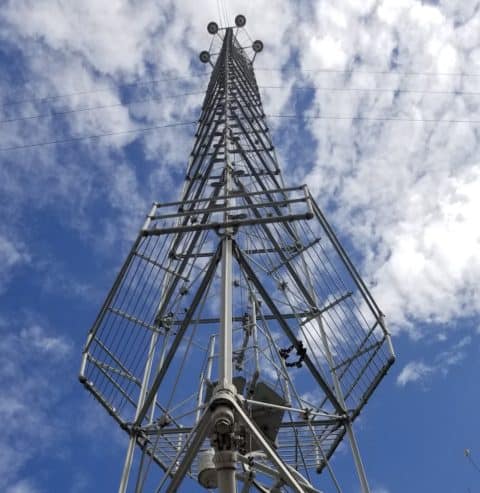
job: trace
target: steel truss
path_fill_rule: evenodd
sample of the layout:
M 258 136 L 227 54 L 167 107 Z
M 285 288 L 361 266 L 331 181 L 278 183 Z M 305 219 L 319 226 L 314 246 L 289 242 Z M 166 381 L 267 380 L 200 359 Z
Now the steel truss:
M 208 487 L 217 487 L 223 492 L 241 490 L 315 492 L 310 473 L 330 469 L 329 459 L 347 433 L 364 493 L 369 489 L 351 425 L 393 362 L 394 355 L 384 317 L 307 187 L 285 187 L 265 117 L 249 51 L 240 45 L 240 27 L 216 30 L 215 37 L 222 44 L 215 61 L 201 54 L 213 67 L 186 173 L 180 201 L 154 204 L 90 331 L 84 348 L 80 380 L 131 437 L 119 491 L 176 491 L 187 476 Z M 138 470 L 135 484 L 129 476 L 133 464 Z M 142 450 L 137 459 L 133 456 L 137 446 Z

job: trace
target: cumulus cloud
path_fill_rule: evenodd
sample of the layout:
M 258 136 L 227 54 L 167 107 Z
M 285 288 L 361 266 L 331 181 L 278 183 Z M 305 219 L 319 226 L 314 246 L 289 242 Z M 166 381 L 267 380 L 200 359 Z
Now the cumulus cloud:
M 248 33 L 265 41 L 265 49 L 256 62 L 259 85 L 277 89 L 261 88 L 266 114 L 301 112 L 314 118 L 304 121 L 270 119 L 288 184 L 307 182 L 336 229 L 346 239 L 394 331 L 404 330 L 419 338 L 425 325 L 442 323 L 441 343 L 452 319 L 479 314 L 480 239 L 477 214 L 480 209 L 479 136 L 477 123 L 480 101 L 477 75 L 480 71 L 480 14 L 475 2 L 423 2 L 419 0 L 352 0 L 333 3 L 268 0 L 253 2 L 229 1 L 229 14 L 246 13 Z M 204 90 L 208 73 L 198 62 L 198 52 L 208 47 L 207 22 L 217 18 L 217 2 L 172 1 L 134 0 L 63 2 L 59 0 L 7 0 L 2 7 L 0 30 L 13 75 L 0 79 L 1 120 L 18 119 L 1 123 L 1 148 L 111 132 L 128 131 L 170 121 L 194 120 L 198 115 L 202 94 L 184 95 Z M 47 213 L 94 252 L 107 257 L 130 242 L 152 200 L 174 199 L 179 189 L 192 143 L 191 127 L 142 134 L 126 133 L 111 138 L 84 140 L 70 146 L 42 146 L 15 152 L 0 152 L 0 210 L 9 223 L 0 230 L 0 292 L 22 266 L 33 265 L 26 225 L 34 213 Z M 15 493 L 35 492 L 35 485 L 16 476 L 32 455 L 31 443 L 50 444 L 50 409 L 59 396 L 53 395 L 48 373 L 31 375 L 32 362 L 50 360 L 58 370 L 72 350 L 70 342 L 38 324 L 30 324 L 0 339 L 0 382 L 8 391 L 0 404 L 0 418 L 11 424 L 0 440 L 0 489 Z M 397 385 L 422 384 L 451 370 L 464 359 L 470 339 L 466 338 L 431 359 L 409 361 L 397 376 Z M 65 286 L 65 275 L 57 272 L 45 285 Z M 80 296 L 86 285 L 71 283 Z M 23 396 L 28 395 L 37 403 L 33 410 Z M 49 113 L 49 118 L 31 118 Z
M 14 151 L 0 151 L 0 208 L 10 219 L 7 233 L 23 239 L 22 223 L 30 212 L 47 213 L 77 234 L 82 242 L 89 242 L 99 252 L 107 253 L 120 244 L 126 249 L 153 200 L 173 200 L 179 192 L 193 137 L 193 126 L 143 133 L 120 133 L 173 121 L 193 121 L 198 117 L 202 94 L 208 80 L 208 73 L 198 60 L 198 51 L 207 47 L 210 40 L 205 28 L 208 21 L 217 18 L 217 3 L 210 0 L 200 11 L 194 2 L 172 2 L 154 3 L 144 0 L 110 2 L 107 6 L 91 1 L 71 5 L 55 0 L 21 0 L 3 5 L 0 30 L 18 70 L 0 81 L 0 116 L 2 131 L 1 149 L 112 132 L 121 134 L 102 139 L 88 139 L 69 144 L 40 146 Z M 274 66 L 286 64 L 293 46 L 286 42 L 293 31 L 294 8 L 280 1 L 265 2 L 263 19 L 249 14 L 258 9 L 239 1 L 229 4 L 231 21 L 233 12 L 246 12 L 250 31 L 266 41 L 265 51 Z M 288 99 L 289 87 L 265 94 L 266 103 L 279 112 Z M 280 71 L 268 74 L 269 83 L 290 86 L 292 77 L 285 78 Z M 9 251 L 9 263 L 4 263 L 5 280 L 18 262 Z
M 478 71 L 471 63 L 473 42 L 478 39 L 472 28 L 479 22 L 470 2 L 454 13 L 443 3 L 430 5 L 411 0 L 401 3 L 388 1 L 366 4 L 361 9 L 355 3 L 345 2 L 331 6 L 318 3 L 316 22 L 306 29 L 304 47 L 301 56 L 302 68 L 313 87 L 325 87 L 316 90 L 311 111 L 326 119 L 310 121 L 309 127 L 317 142 L 317 161 L 306 177 L 323 206 L 328 209 L 334 225 L 348 237 L 363 258 L 362 270 L 367 275 L 394 331 L 406 329 L 416 336 L 415 322 L 437 323 L 479 313 L 480 299 L 475 280 L 480 274 L 480 236 L 476 216 L 479 209 L 480 183 L 477 130 L 475 124 L 480 99 L 474 93 L 475 77 L 454 75 Z M 330 67 L 340 71 L 315 71 L 315 65 L 321 69 Z M 327 61 L 330 53 L 336 53 L 335 62 Z M 443 123 L 434 124 L 423 120 L 447 120 Z M 461 120 L 466 123 L 448 123 L 449 120 Z M 393 120 L 368 120 L 377 117 Z M 394 121 L 399 118 L 418 121 Z M 315 29 L 321 23 L 324 29 Z
M 378 284 L 375 290 L 383 300 L 385 308 L 394 320 L 402 320 L 405 316 L 426 321 L 445 322 L 456 317 L 475 314 L 480 309 L 480 294 L 476 288 L 480 265 L 479 249 L 480 243 L 480 233 L 477 227 L 477 212 L 480 208 L 480 172 L 470 169 L 465 175 L 448 179 L 437 185 L 444 190 L 435 189 L 434 183 L 416 184 L 417 191 L 411 191 L 404 212 L 405 217 L 399 222 L 391 225 L 385 232 L 385 241 L 391 241 L 386 257 L 373 263 L 378 266 L 374 277 Z
M 351 241 L 361 267 L 394 331 L 405 330 L 418 337 L 417 322 L 440 323 L 480 312 L 480 297 L 475 281 L 480 274 L 480 238 L 476 224 L 480 193 L 477 126 L 467 122 L 477 119 L 480 102 L 473 73 L 480 64 L 479 15 L 470 1 L 454 8 L 445 2 L 429 4 L 416 0 L 294 4 L 278 0 L 273 2 L 228 2 L 230 17 L 238 11 L 246 14 L 249 33 L 265 41 L 265 50 L 257 61 L 259 84 L 278 88 L 261 90 L 267 114 L 297 111 L 322 118 L 307 120 L 305 131 L 292 130 L 299 122 L 270 121 L 282 138 L 277 140 L 287 180 L 307 182 L 337 229 Z M 7 2 L 2 11 L 1 31 L 21 55 L 23 77 L 33 80 L 16 92 L 4 81 L 0 83 L 0 99 L 6 103 L 25 99 L 25 104 L 3 106 L 4 119 L 106 105 L 108 110 L 79 111 L 57 118 L 23 120 L 4 125 L 4 146 L 51 139 L 133 129 L 165 121 L 197 118 L 201 95 L 174 99 L 175 95 L 203 90 L 207 79 L 197 60 L 198 51 L 209 46 L 205 23 L 218 17 L 216 1 L 206 2 L 200 13 L 195 2 L 111 2 L 106 6 L 93 1 L 70 5 L 54 0 Z M 1 209 L 20 221 L 28 208 L 52 211 L 61 202 L 63 215 L 53 211 L 67 227 L 78 230 L 83 241 L 91 241 L 106 253 L 120 243 L 128 244 L 152 200 L 172 199 L 178 192 L 192 139 L 191 128 L 88 140 L 73 148 L 46 146 L 15 154 L 3 153 L 0 171 Z M 0 243 L 0 255 L 7 255 L 7 273 L 21 262 L 9 245 Z M 298 157 L 307 137 L 311 151 Z M 153 97 L 151 101 L 133 105 L 128 101 Z M 64 93 L 76 95 L 65 98 L 50 97 Z M 8 233 L 20 231 L 16 225 Z

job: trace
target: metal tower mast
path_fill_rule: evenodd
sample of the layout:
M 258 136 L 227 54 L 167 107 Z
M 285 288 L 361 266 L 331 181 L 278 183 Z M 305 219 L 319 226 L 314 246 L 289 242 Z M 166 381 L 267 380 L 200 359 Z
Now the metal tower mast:
M 136 491 L 175 492 L 191 479 L 207 489 L 217 489 L 222 493 L 257 491 L 266 492 L 318 492 L 310 474 L 327 469 L 332 475 L 334 487 L 340 488 L 328 461 L 347 434 L 363 493 L 370 491 L 351 425 L 395 359 L 381 312 L 306 186 L 285 187 L 269 132 L 253 68 L 254 59 L 264 46 L 260 40 L 246 47 L 241 40 L 245 18 L 239 14 L 234 26 L 221 29 L 212 21 L 207 30 L 214 36 L 210 50 L 200 53 L 200 59 L 213 67 L 187 168 L 180 201 L 154 204 L 90 331 L 83 353 L 80 380 L 130 436 L 119 492 Z

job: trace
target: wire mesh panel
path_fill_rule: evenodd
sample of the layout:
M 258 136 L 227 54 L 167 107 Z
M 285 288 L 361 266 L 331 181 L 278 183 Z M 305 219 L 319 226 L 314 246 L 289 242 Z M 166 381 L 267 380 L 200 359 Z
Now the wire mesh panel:
M 380 379 L 389 368 L 392 358 L 381 314 L 345 256 L 339 249 L 332 231 L 312 200 L 314 215 L 312 219 L 257 224 L 252 213 L 241 220 L 254 222 L 239 226 L 235 242 L 234 283 L 234 325 L 233 348 L 235 375 L 244 382 L 238 389 L 249 409 L 254 407 L 256 385 L 262 381 L 281 397 L 283 406 L 301 410 L 296 413 L 283 411 L 278 434 L 278 451 L 289 464 L 298 465 L 301 447 L 308 467 L 320 468 L 343 436 L 342 413 L 331 396 L 335 394 L 331 371 L 336 372 L 344 393 L 348 412 L 353 419 L 358 414 Z M 151 354 L 151 367 L 159 371 L 181 328 L 185 328 L 174 357 L 169 363 L 153 404 L 140 423 L 148 429 L 146 445 L 167 468 L 175 458 L 181 439 L 194 425 L 206 403 L 217 378 L 219 325 L 218 306 L 221 289 L 218 270 L 219 244 L 216 219 L 204 223 L 205 229 L 178 233 L 145 235 L 146 230 L 155 231 L 157 224 L 152 220 L 140 233 L 91 332 L 84 373 L 87 385 L 126 428 L 134 422 L 147 360 Z M 325 413 L 321 425 L 309 425 L 316 415 L 308 413 Z M 294 341 L 299 341 L 305 352 L 299 351 Z M 205 283 L 206 273 L 210 269 L 213 275 Z M 178 430 L 178 437 L 172 438 L 172 430 Z M 321 386 L 318 379 L 330 390 L 330 394 Z

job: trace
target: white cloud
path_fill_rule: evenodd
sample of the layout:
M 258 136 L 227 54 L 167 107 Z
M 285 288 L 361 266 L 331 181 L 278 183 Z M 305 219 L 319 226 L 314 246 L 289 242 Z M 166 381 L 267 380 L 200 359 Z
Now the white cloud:
M 385 253 L 372 261 L 371 269 L 375 268 L 375 278 L 377 285 L 374 291 L 392 320 L 403 321 L 405 316 L 426 321 L 445 322 L 455 317 L 473 315 L 480 309 L 480 295 L 476 287 L 476 279 L 480 273 L 480 233 L 477 227 L 477 212 L 480 208 L 480 172 L 468 171 L 465 175 L 438 183 L 436 191 L 434 183 L 412 185 L 407 201 L 403 200 L 402 218 L 385 226 L 380 244 Z
M 207 22 L 217 17 L 216 1 L 205 2 L 200 12 L 195 2 L 166 2 L 153 4 L 144 0 L 133 2 L 118 0 L 105 5 L 89 0 L 78 5 L 52 0 L 7 2 L 2 11 L 2 34 L 26 57 L 22 77 L 32 80 L 23 87 L 10 87 L 0 80 L 0 102 L 29 100 L 21 105 L 3 106 L 3 118 L 26 117 L 53 112 L 70 112 L 61 118 L 32 119 L 2 124 L 3 138 L 1 148 L 64 138 L 128 130 L 170 121 L 196 120 L 202 95 L 174 99 L 169 96 L 205 89 L 208 78 L 192 76 L 205 68 L 198 62 L 197 53 L 209 44 L 210 38 L 205 29 Z M 0 192 L 5 198 L 2 209 L 12 219 L 9 232 L 23 236 L 20 225 L 29 210 L 50 212 L 66 226 L 80 233 L 82 242 L 89 242 L 105 253 L 113 247 L 129 242 L 138 229 L 151 202 L 160 198 L 172 200 L 178 190 L 192 142 L 190 127 L 143 134 L 126 134 L 108 138 L 82 141 L 79 153 L 64 145 L 31 148 L 25 151 L 1 153 Z M 262 20 L 251 14 L 258 9 L 239 1 L 230 3 L 231 12 L 246 12 L 250 31 L 266 41 L 265 52 L 276 67 L 285 64 L 290 52 L 290 31 L 295 15 L 290 5 L 279 0 L 264 3 Z M 269 73 L 270 84 L 286 84 L 287 88 L 265 96 L 271 108 L 280 112 L 288 98 L 291 76 L 286 82 L 280 73 Z M 141 170 L 125 150 L 135 139 L 148 159 Z M 175 83 L 161 82 L 136 86 L 124 85 L 137 81 L 162 80 L 179 76 Z M 150 95 L 158 100 L 130 106 L 121 103 L 126 100 L 144 99 Z M 91 205 L 101 201 L 108 203 L 102 214 L 91 214 Z M 73 111 L 99 105 L 119 105 L 105 110 Z M 69 97 L 41 100 L 58 94 L 77 94 Z
M 350 120 L 313 120 L 308 123 L 317 143 L 316 163 L 305 178 L 323 205 L 329 205 L 329 216 L 336 229 L 351 239 L 356 249 L 364 258 L 363 269 L 374 287 L 373 291 L 394 332 L 405 328 L 418 337 L 418 322 L 443 323 L 464 316 L 474 316 L 480 312 L 480 294 L 475 281 L 480 275 L 480 235 L 477 215 L 480 208 L 480 177 L 478 155 L 479 146 L 475 124 L 461 124 L 355 120 L 354 116 L 424 119 L 478 120 L 478 97 L 454 93 L 474 91 L 474 77 L 435 76 L 421 75 L 430 72 L 477 72 L 469 62 L 473 33 L 470 24 L 478 21 L 478 14 L 464 25 L 455 25 L 455 16 L 442 5 L 427 5 L 410 0 L 403 2 L 380 2 L 366 17 L 359 15 L 347 3 L 340 6 L 349 27 L 346 31 L 330 12 L 339 8 L 322 4 L 318 9 L 316 23 L 306 28 L 301 58 L 303 70 L 315 68 L 315 48 L 308 42 L 315 37 L 315 26 L 323 23 L 322 36 L 334 36 L 342 51 L 338 69 L 353 69 L 352 73 L 304 72 L 315 86 L 328 88 L 316 91 L 312 112 L 327 116 L 352 116 Z M 329 86 L 346 90 L 337 92 L 328 91 Z M 327 68 L 322 61 L 318 68 Z
M 0 317 L 0 416 L 0 421 L 7 424 L 0 435 L 0 491 L 15 493 L 43 493 L 41 486 L 46 478 L 34 467 L 29 467 L 32 461 L 45 460 L 49 467 L 64 467 L 74 453 L 72 447 L 77 448 L 79 443 L 86 448 L 95 436 L 93 449 L 84 452 L 105 461 L 105 454 L 117 454 L 126 444 L 126 434 L 112 424 L 110 416 L 80 388 L 75 385 L 76 357 L 72 358 L 72 343 L 67 337 L 36 323 L 19 326 L 13 320 Z M 92 479 L 87 472 L 80 469 L 73 473 L 70 492 L 94 491 Z M 83 397 L 80 401 L 75 395 Z
M 403 387 L 410 383 L 425 383 L 436 374 L 447 375 L 452 367 L 457 365 L 465 359 L 466 355 L 466 349 L 472 340 L 470 336 L 465 336 L 455 344 L 451 348 L 436 355 L 432 363 L 426 363 L 422 361 L 412 361 L 406 364 L 401 371 L 396 380 L 397 385 Z
M 63 337 L 51 335 L 40 326 L 33 326 L 17 331 L 14 323 L 5 324 L 0 327 L 0 391 L 2 395 L 0 402 L 0 420 L 8 424 L 0 437 L 0 490 L 15 493 L 32 493 L 37 491 L 29 479 L 22 476 L 21 471 L 32 457 L 41 455 L 59 439 L 61 435 L 58 425 L 59 413 L 54 411 L 62 392 L 62 384 L 57 376 L 64 371 L 65 360 L 61 359 L 69 353 L 70 345 Z
M 344 120 L 312 120 L 307 124 L 316 145 L 304 163 L 289 151 L 303 146 L 302 136 L 289 130 L 276 140 L 287 178 L 298 177 L 310 185 L 337 230 L 350 239 L 362 259 L 361 266 L 393 328 L 420 337 L 419 323 L 442 323 L 479 313 L 480 240 L 478 230 L 480 186 L 478 125 L 448 123 L 368 121 L 354 117 L 478 120 L 480 99 L 477 94 L 478 77 L 407 75 L 422 72 L 480 72 L 480 16 L 473 2 L 428 5 L 419 0 L 343 1 L 336 3 L 271 1 L 229 1 L 230 12 L 245 12 L 250 35 L 264 40 L 266 49 L 257 60 L 257 67 L 283 68 L 283 71 L 257 71 L 260 85 L 279 85 L 279 90 L 261 90 L 266 113 L 281 113 L 305 98 L 293 89 L 294 83 L 314 85 L 312 104 L 305 100 L 308 112 L 325 116 L 352 116 Z M 201 70 L 196 55 L 209 44 L 205 23 L 217 17 L 216 1 L 196 2 L 128 0 L 68 2 L 57 0 L 15 0 L 2 7 L 1 33 L 26 57 L 24 76 L 34 81 L 17 90 L 0 81 L 0 102 L 83 91 L 77 96 L 4 108 L 3 118 L 121 103 L 128 97 L 165 96 L 202 89 L 208 79 L 191 76 Z M 151 202 L 175 195 L 191 146 L 190 129 L 148 133 L 139 140 L 135 134 L 82 142 L 81 151 L 52 146 L 0 154 L 0 203 L 3 216 L 9 219 L 9 230 L 0 232 L 0 291 L 22 265 L 33 263 L 25 230 L 32 211 L 48 211 L 66 227 L 78 231 L 80 240 L 108 253 L 131 240 Z M 27 463 L 40 434 L 46 447 L 54 435 L 48 425 L 53 396 L 48 373 L 32 375 L 24 365 L 37 358 L 58 363 L 71 352 L 71 344 L 34 323 L 1 341 L 0 377 L 17 384 L 0 403 L 0 418 L 12 424 L 0 440 L 0 488 L 16 493 L 36 490 L 28 481 L 17 482 L 20 468 Z M 189 118 L 198 111 L 199 96 L 96 111 L 80 111 L 60 120 L 52 118 L 2 125 L 2 147 L 52 140 L 58 137 L 124 130 L 160 122 Z M 430 361 L 411 360 L 397 376 L 398 386 L 424 382 L 451 369 L 463 360 L 469 341 L 468 337 Z M 161 79 L 176 76 L 190 79 L 126 90 L 123 84 L 138 80 Z M 141 160 L 125 148 L 136 141 Z M 285 131 L 285 122 L 271 121 L 269 125 Z M 35 408 L 29 407 L 25 394 L 39 401 Z M 343 73 L 320 72 L 316 69 L 347 70 Z M 438 339 L 446 341 L 446 323 Z
M 478 136 L 474 125 L 350 120 L 311 120 L 308 125 L 317 146 L 313 164 L 285 160 L 286 176 L 299 175 L 309 183 L 337 229 L 350 238 L 363 259 L 362 270 L 374 285 L 374 293 L 394 330 L 406 329 L 417 336 L 416 321 L 442 323 L 461 316 L 479 314 L 480 298 L 475 281 L 480 274 L 480 254 L 476 212 L 479 208 Z M 315 89 L 309 111 L 326 116 L 354 116 L 430 119 L 478 119 L 479 99 L 476 95 L 476 78 L 466 77 L 413 75 L 419 72 L 472 72 L 480 65 L 479 20 L 471 2 L 462 2 L 462 6 L 428 5 L 416 0 L 298 4 L 279 0 L 272 2 L 229 2 L 230 13 L 245 12 L 249 33 L 265 41 L 265 51 L 258 57 L 257 67 L 283 68 L 283 71 L 258 71 L 259 85 L 281 85 L 282 90 L 263 90 L 266 112 L 280 113 L 303 98 L 292 89 L 293 83 L 311 83 Z M 34 102 L 5 109 L 9 117 L 53 110 L 69 110 L 97 104 L 120 104 L 124 96 L 121 83 L 181 75 L 188 80 L 131 89 L 134 96 L 167 94 L 205 87 L 206 79 L 190 77 L 204 68 L 191 61 L 210 42 L 204 25 L 217 17 L 216 1 L 205 2 L 200 12 L 195 2 L 129 2 L 117 0 L 106 5 L 91 0 L 73 5 L 55 0 L 8 2 L 3 11 L 2 30 L 27 58 L 26 74 L 34 80 L 26 96 L 40 96 L 81 91 L 76 97 L 52 100 L 50 106 Z M 92 241 L 105 251 L 133 236 L 151 200 L 174 196 L 191 144 L 188 130 L 150 133 L 138 141 L 150 164 L 140 171 L 124 149 L 137 137 L 133 134 L 83 143 L 83 156 L 63 155 L 63 148 L 46 147 L 24 153 L 3 155 L 0 188 L 5 197 L 4 210 L 18 218 L 29 207 L 51 210 L 61 204 L 64 224 L 81 232 L 82 241 Z M 108 111 L 87 111 L 70 114 L 61 126 L 52 119 L 15 123 L 5 131 L 6 146 L 21 143 L 34 134 L 39 141 L 53 139 L 59 130 L 78 135 L 133 128 L 141 124 L 188 117 L 197 110 L 199 98 L 176 100 L 167 98 L 159 102 L 131 107 L 124 105 Z M 293 132 L 287 132 L 278 153 L 288 159 L 290 149 L 303 144 L 292 140 Z M 94 218 L 90 206 L 100 199 L 107 202 L 111 214 Z M 21 262 L 7 243 L 5 265 L 19 266 Z M 0 85 L 1 100 L 12 99 L 12 88 Z M 284 123 L 274 121 L 270 123 L 284 129 Z M 327 72 L 331 68 L 353 72 Z
M 17 268 L 30 262 L 30 256 L 28 253 L 26 248 L 21 241 L 15 238 L 10 238 L 0 232 L 0 293 L 5 289 L 10 279 Z
M 165 13 L 160 11 L 158 4 L 147 2 L 136 2 L 132 4 L 128 2 L 116 1 L 101 3 L 91 0 L 73 4 L 56 1 L 44 0 L 38 1 L 24 0 L 15 3 L 15 7 L 5 8 L 3 14 L 25 37 L 35 37 L 41 34 L 44 42 L 54 49 L 63 52 L 67 51 L 82 55 L 97 68 L 106 73 L 125 70 L 130 72 L 134 69 L 143 67 L 143 59 L 144 51 L 149 49 L 148 34 L 153 32 L 161 21 L 166 21 Z M 135 22 L 130 22 L 134 16 Z
M 42 327 L 38 325 L 34 325 L 20 330 L 20 337 L 22 346 L 30 346 L 32 350 L 47 354 L 53 357 L 59 358 L 67 356 L 71 350 L 70 344 L 62 337 L 47 335 Z
M 7 488 L 6 493 L 38 493 L 39 491 L 30 481 L 26 480 L 22 480 Z
M 22 263 L 28 260 L 28 255 L 18 250 L 18 246 L 15 246 L 14 243 L 7 238 L 2 236 L 0 239 L 0 263 L 4 266 L 9 268 L 14 266 L 17 264 Z
M 433 367 L 419 361 L 412 361 L 405 366 L 400 373 L 397 378 L 397 384 L 404 387 L 407 383 L 414 382 L 425 379 L 428 376 L 435 371 Z
M 342 48 L 341 44 L 330 35 L 326 35 L 321 38 L 317 38 L 313 37 L 310 42 L 311 51 L 313 56 L 308 62 L 310 66 L 314 66 L 318 64 L 326 68 L 335 68 L 344 66 L 346 59 L 346 55 Z

